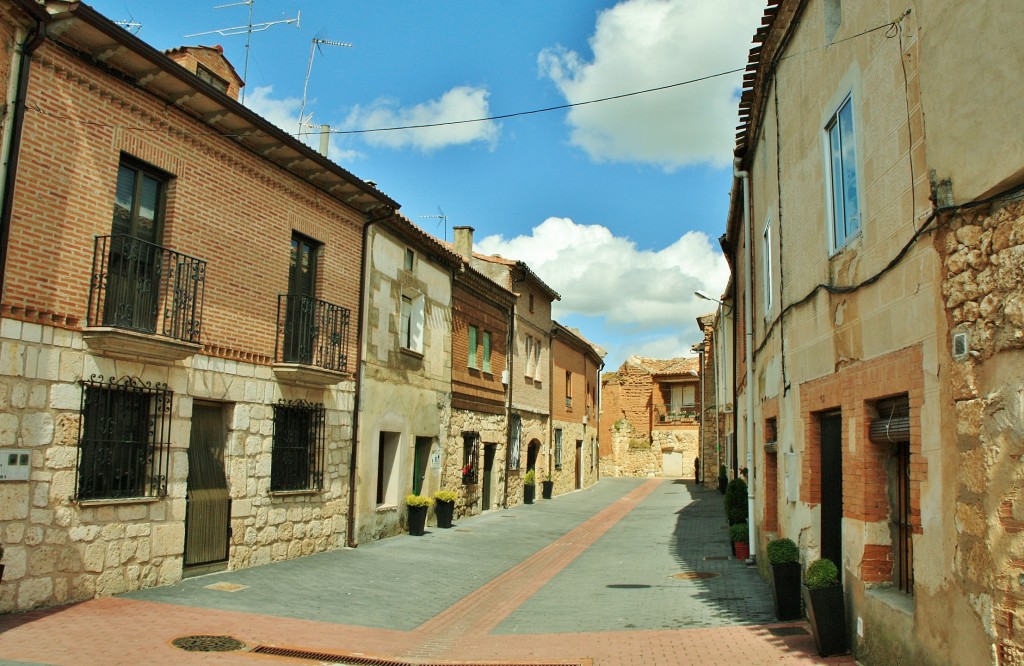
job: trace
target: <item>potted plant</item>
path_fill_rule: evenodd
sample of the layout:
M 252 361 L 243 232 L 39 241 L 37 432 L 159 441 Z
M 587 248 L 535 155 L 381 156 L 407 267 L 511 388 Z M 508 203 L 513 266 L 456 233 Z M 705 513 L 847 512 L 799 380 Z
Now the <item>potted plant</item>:
M 405 501 L 408 511 L 408 523 L 410 535 L 417 536 L 422 536 L 424 533 L 427 514 L 430 507 L 434 501 L 429 497 L 414 494 L 410 494 L 405 497 Z
M 772 570 L 774 606 L 777 619 L 781 621 L 795 620 L 802 617 L 801 604 L 799 550 L 795 542 L 787 538 L 781 538 L 768 542 L 766 550 L 767 558 Z
M 524 504 L 533 504 L 535 497 L 535 474 L 534 470 L 528 470 L 524 476 L 523 482 L 524 486 Z
M 726 516 L 729 525 L 734 525 L 740 523 L 746 523 L 748 518 L 747 491 L 747 484 L 741 479 L 737 478 L 729 482 L 725 493 L 724 504 Z
M 434 493 L 433 498 L 435 502 L 435 513 L 437 520 L 437 527 L 442 528 L 451 528 L 455 505 L 457 498 L 457 493 L 449 490 L 439 490 Z
M 718 488 L 720 493 L 724 495 L 726 491 L 728 482 L 728 478 L 726 469 L 726 465 L 720 465 L 718 477 Z
M 542 483 L 542 495 L 543 499 L 551 499 L 553 491 L 553 482 L 552 477 L 550 471 Z
M 819 654 L 823 657 L 848 652 L 848 647 L 844 589 L 839 581 L 837 567 L 830 560 L 823 558 L 810 563 L 804 575 L 804 589 L 808 618 Z
M 729 526 L 730 537 L 734 545 L 736 558 L 741 560 L 745 560 L 749 558 L 748 523 L 739 523 Z

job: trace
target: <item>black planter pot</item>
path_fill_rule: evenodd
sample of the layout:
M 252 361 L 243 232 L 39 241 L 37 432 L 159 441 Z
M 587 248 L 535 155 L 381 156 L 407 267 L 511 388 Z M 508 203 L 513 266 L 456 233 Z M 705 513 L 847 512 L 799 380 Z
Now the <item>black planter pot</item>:
M 542 495 L 543 499 L 551 499 L 553 491 L 553 481 L 542 481 Z
M 777 619 L 781 621 L 796 620 L 802 618 L 801 599 L 801 568 L 799 563 L 788 563 L 784 564 L 772 564 L 774 606 Z
M 535 497 L 535 492 L 536 486 L 531 484 L 532 485 L 524 485 L 524 504 L 533 504 Z
M 728 484 L 728 477 L 718 476 L 718 488 L 720 493 L 724 495 Z
M 844 591 L 841 584 L 813 590 L 803 587 L 807 609 L 808 618 L 819 654 L 824 657 L 848 652 L 848 646 Z
M 455 503 L 451 502 L 438 500 L 435 504 L 435 513 L 437 520 L 437 528 L 451 528 L 454 513 Z
M 408 523 L 410 535 L 417 536 L 421 536 L 424 534 L 427 515 L 429 506 L 408 506 Z

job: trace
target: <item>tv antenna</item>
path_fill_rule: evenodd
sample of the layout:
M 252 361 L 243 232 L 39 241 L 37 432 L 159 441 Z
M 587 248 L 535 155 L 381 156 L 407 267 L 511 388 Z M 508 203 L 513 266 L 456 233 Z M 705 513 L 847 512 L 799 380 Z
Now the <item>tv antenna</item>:
M 120 26 L 131 34 L 136 35 L 141 31 L 142 24 L 136 21 L 129 11 L 129 19 L 126 20 L 114 21 L 115 24 Z
M 284 24 L 295 24 L 296 28 L 300 28 L 301 11 L 297 13 L 297 17 L 293 19 L 285 19 L 276 21 L 253 23 L 253 13 L 255 0 L 242 0 L 238 2 L 215 6 L 214 9 L 228 8 L 239 6 L 249 6 L 248 21 L 246 25 L 213 30 L 185 35 L 186 38 L 215 34 L 223 36 L 231 36 L 246 33 L 245 55 L 243 73 L 243 81 L 247 82 L 247 73 L 252 32 L 264 31 L 275 25 Z M 245 96 L 245 88 L 243 87 L 240 94 L 241 100 L 244 104 Z
M 443 240 L 447 243 L 447 217 L 439 205 L 438 208 L 438 215 L 420 215 L 419 218 L 424 219 L 439 219 L 443 229 Z
M 305 117 L 304 112 L 307 101 L 307 92 L 312 69 L 314 56 L 316 51 L 322 52 L 321 45 L 324 45 L 353 48 L 353 43 L 335 41 L 314 37 L 311 41 L 311 46 L 300 109 L 298 135 L 300 138 L 303 133 L 304 128 L 308 126 L 313 114 L 311 113 L 309 117 Z

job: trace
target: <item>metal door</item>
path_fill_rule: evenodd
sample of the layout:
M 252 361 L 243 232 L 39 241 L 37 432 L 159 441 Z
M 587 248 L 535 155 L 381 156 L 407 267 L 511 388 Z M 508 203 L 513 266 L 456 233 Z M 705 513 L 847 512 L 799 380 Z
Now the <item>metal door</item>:
M 576 443 L 575 468 L 575 488 L 578 490 L 582 488 L 582 448 L 583 444 L 582 440 L 577 440 Z
M 496 450 L 496 445 L 485 445 L 484 450 L 484 465 L 483 476 L 482 499 L 482 511 L 490 510 L 492 506 L 491 494 L 492 484 L 492 475 Z
M 413 471 L 413 494 L 418 495 L 422 494 L 426 474 L 432 446 L 432 437 L 417 437 L 415 439 Z
M 222 407 L 195 403 L 193 407 L 192 426 L 188 452 L 189 468 L 187 494 L 184 566 L 188 567 L 227 561 L 229 555 L 230 503 L 224 466 L 225 421 Z
M 841 577 L 843 572 L 842 558 L 843 479 L 842 474 L 842 418 L 839 412 L 821 415 L 820 423 L 821 468 L 820 472 L 821 490 L 821 510 L 820 523 L 821 557 L 831 560 L 838 567 Z

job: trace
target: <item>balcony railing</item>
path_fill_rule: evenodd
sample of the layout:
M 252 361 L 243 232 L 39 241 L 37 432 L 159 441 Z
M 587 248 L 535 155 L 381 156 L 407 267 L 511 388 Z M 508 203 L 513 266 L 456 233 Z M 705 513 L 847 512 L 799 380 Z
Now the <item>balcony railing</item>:
M 699 410 L 695 404 L 687 405 L 655 404 L 653 406 L 656 417 L 656 422 L 661 423 L 691 423 L 699 421 Z
M 199 343 L 200 339 L 206 268 L 206 262 L 127 235 L 109 235 L 95 237 L 87 321 L 89 326 L 106 326 L 161 336 L 191 343 Z
M 277 362 L 307 365 L 342 372 L 348 372 L 348 356 L 350 311 L 346 308 L 303 295 L 280 294 L 278 299 L 277 332 L 275 351 Z

